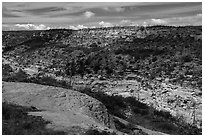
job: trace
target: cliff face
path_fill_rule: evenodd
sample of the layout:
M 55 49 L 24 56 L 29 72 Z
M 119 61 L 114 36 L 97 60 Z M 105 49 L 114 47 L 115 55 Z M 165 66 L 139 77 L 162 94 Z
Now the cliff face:
M 49 112 L 61 114 L 63 116 L 67 115 L 65 121 L 67 121 L 67 117 L 69 119 L 66 126 L 71 126 L 78 124 L 81 126 L 87 127 L 91 125 L 96 125 L 103 128 L 107 127 L 110 128 L 114 128 L 114 123 L 113 125 L 112 117 L 107 111 L 106 107 L 99 101 L 89 96 L 82 93 L 76 91 L 53 87 L 49 86 L 45 86 L 36 84 L 26 83 L 3 82 L 3 101 L 11 102 L 19 105 L 26 106 L 32 106 L 37 108 L 43 110 L 40 115 L 46 118 L 50 119 L 50 115 Z M 63 117 L 59 117 L 58 121 L 62 120 L 63 122 Z M 72 119 L 77 119 L 76 121 L 72 121 Z M 57 122 L 53 120 L 53 123 Z M 59 125 L 60 123 L 56 124 Z

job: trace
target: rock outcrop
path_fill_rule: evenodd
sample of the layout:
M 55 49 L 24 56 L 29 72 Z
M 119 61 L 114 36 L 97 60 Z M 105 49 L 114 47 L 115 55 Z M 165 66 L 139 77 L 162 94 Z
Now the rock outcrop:
M 5 82 L 3 82 L 3 92 L 2 97 L 3 95 L 3 101 L 5 101 L 17 104 L 24 106 L 33 106 L 40 110 L 45 111 L 46 115 L 42 114 L 40 115 L 46 117 L 47 113 L 49 112 L 53 113 L 54 112 L 61 114 L 64 116 L 67 114 L 66 118 L 71 119 L 68 121 L 70 121 L 75 117 L 77 120 L 72 123 L 67 123 L 69 126 L 72 125 L 76 125 L 78 119 L 78 124 L 80 124 L 84 126 L 93 125 L 91 126 L 100 125 L 97 127 L 103 127 L 114 128 L 114 123 L 113 125 L 112 117 L 107 111 L 106 107 L 99 101 L 85 94 L 75 91 L 56 87 L 40 85 L 36 84 L 27 83 Z M 74 114 L 71 117 L 70 113 Z M 61 121 L 65 121 L 68 119 L 65 119 Z M 64 125 L 67 126 L 66 123 Z M 55 123 L 55 121 L 52 122 Z

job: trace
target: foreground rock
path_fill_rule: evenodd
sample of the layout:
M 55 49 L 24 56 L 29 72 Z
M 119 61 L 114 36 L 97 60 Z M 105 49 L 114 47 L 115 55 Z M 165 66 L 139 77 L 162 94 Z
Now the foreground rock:
M 3 101 L 5 101 L 13 103 L 24 106 L 31 106 L 43 111 L 37 112 L 30 112 L 30 115 L 34 115 L 41 116 L 45 119 L 51 121 L 51 124 L 47 126 L 56 130 L 65 130 L 70 127 L 79 126 L 83 128 L 88 129 L 92 127 L 103 130 L 106 129 L 114 129 L 114 124 L 112 120 L 112 116 L 108 114 L 106 107 L 102 103 L 95 99 L 87 95 L 80 93 L 76 91 L 60 88 L 35 84 L 27 83 L 3 82 L 3 94 L 2 92 Z

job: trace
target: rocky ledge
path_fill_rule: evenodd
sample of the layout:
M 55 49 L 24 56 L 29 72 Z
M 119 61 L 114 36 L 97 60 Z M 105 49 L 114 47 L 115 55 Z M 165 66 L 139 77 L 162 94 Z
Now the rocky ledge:
M 56 87 L 40 85 L 38 84 L 25 83 L 7 82 L 2 82 L 3 90 L 2 98 L 3 96 L 3 102 L 8 102 L 24 106 L 29 106 L 34 107 L 43 111 L 39 112 L 31 112 L 30 115 L 39 115 L 46 119 L 52 121 L 50 127 L 55 127 L 55 129 L 60 129 L 73 126 L 80 126 L 84 128 L 96 127 L 100 129 L 114 129 L 114 124 L 111 115 L 107 111 L 106 107 L 99 101 L 85 94 L 75 91 Z M 59 118 L 53 118 L 57 116 Z

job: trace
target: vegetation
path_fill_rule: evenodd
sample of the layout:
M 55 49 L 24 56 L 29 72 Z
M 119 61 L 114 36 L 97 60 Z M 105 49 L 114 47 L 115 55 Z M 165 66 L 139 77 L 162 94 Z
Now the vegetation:
M 49 129 L 46 129 L 45 127 L 49 122 L 44 120 L 40 117 L 35 116 L 27 115 L 28 112 L 35 111 L 40 111 L 35 108 L 24 107 L 11 104 L 5 102 L 3 103 L 2 104 L 2 134 L 5 135 L 62 135 L 67 133 L 60 131 L 53 131 Z
M 169 134 L 182 134 L 186 135 L 193 134 L 202 134 L 202 130 L 197 128 L 198 127 L 185 123 L 185 121 L 179 117 L 173 117 L 169 112 L 163 111 L 159 111 L 152 107 L 140 102 L 133 97 L 129 97 L 125 98 L 121 96 L 110 96 L 104 93 L 99 91 L 97 92 L 92 92 L 90 88 L 88 87 L 83 88 L 85 89 L 80 89 L 79 91 L 99 100 L 100 101 L 105 105 L 108 110 L 109 113 L 113 115 L 126 120 L 133 124 L 131 119 L 135 119 L 139 118 L 142 119 L 149 120 L 149 122 L 150 126 L 154 127 L 154 130 L 163 132 Z M 124 132 L 129 134 L 133 134 L 134 126 L 129 125 L 129 126 L 123 124 L 116 120 L 116 122 L 115 120 L 116 127 L 119 131 Z M 127 116 L 124 112 L 130 112 L 132 116 Z M 141 123 L 139 123 L 139 125 L 144 125 Z
M 154 79 L 160 76 L 163 80 L 168 77 L 170 83 L 188 86 L 201 89 L 202 82 L 201 75 L 202 66 L 201 62 L 202 56 L 202 41 L 196 39 L 196 36 L 201 34 L 201 27 L 181 27 L 155 26 L 154 27 L 140 28 L 136 31 L 143 33 L 145 37 L 143 38 L 134 37 L 130 35 L 132 41 L 127 41 L 119 37 L 114 41 L 106 41 L 105 38 L 107 31 L 98 29 L 93 32 L 93 30 L 83 30 L 76 32 L 69 30 L 53 30 L 41 32 L 34 32 L 33 37 L 31 32 L 22 33 L 22 37 L 26 37 L 24 39 L 20 39 L 14 32 L 3 32 L 3 46 L 8 50 L 5 50 L 4 55 L 8 55 L 12 51 L 16 51 L 12 53 L 20 57 L 15 59 L 20 65 L 33 65 L 37 62 L 48 62 L 46 71 L 54 72 L 49 70 L 55 68 L 60 70 L 62 76 L 69 75 L 81 75 L 82 77 L 86 74 L 98 74 L 106 76 L 126 74 L 126 72 L 131 72 L 149 79 Z M 8 35 L 13 35 L 12 40 L 7 38 Z M 107 42 L 106 46 L 101 46 L 102 42 Z M 16 45 L 15 46 L 17 40 L 24 40 Z M 68 41 L 70 44 L 63 44 L 63 41 Z M 6 43 L 12 45 L 11 50 Z M 47 60 L 55 58 L 52 62 Z M 80 37 L 77 40 L 74 36 Z M 105 35 L 100 35 L 102 31 Z M 122 28 L 112 28 L 115 29 L 124 29 Z M 94 39 L 90 36 L 95 35 Z M 127 28 L 127 30 L 131 28 Z
M 96 129 L 91 129 L 87 130 L 84 134 L 85 135 L 116 135 L 116 133 L 114 132 L 110 133 L 112 132 L 102 131 L 100 131 Z
M 46 125 L 50 123 L 49 121 L 45 121 L 42 117 L 38 116 L 27 115 L 28 112 L 39 111 L 34 107 L 27 107 L 19 106 L 14 104 L 6 103 L 8 102 L 3 102 L 2 105 L 2 134 L 5 135 L 68 135 L 66 134 L 73 135 L 77 134 L 92 135 L 115 135 L 115 133 L 113 132 L 104 131 L 100 131 L 96 129 L 92 128 L 87 130 L 83 129 L 80 127 L 74 126 L 67 129 L 66 132 L 62 131 L 55 131 L 46 128 Z
M 202 26 L 194 27 L 152 26 L 145 28 L 143 27 L 135 29 L 134 27 L 119 27 L 99 29 L 87 29 L 76 31 L 66 30 L 33 31 L 7 32 L 3 32 L 2 40 L 3 42 L 3 57 L 10 59 L 19 65 L 24 67 L 37 66 L 40 73 L 32 77 L 21 69 L 15 71 L 7 64 L 2 64 L 2 77 L 3 81 L 8 81 L 29 82 L 65 88 L 72 88 L 72 82 L 69 83 L 64 80 L 58 80 L 53 77 L 45 75 L 45 73 L 51 73 L 60 76 L 65 77 L 69 76 L 71 78 L 76 75 L 83 77 L 89 75 L 99 75 L 106 78 L 113 77 L 125 76 L 130 73 L 134 74 L 150 81 L 160 79 L 160 81 L 166 81 L 175 85 L 180 85 L 183 87 L 190 87 L 202 91 L 202 40 L 197 38 L 202 34 Z M 171 134 L 201 134 L 201 131 L 195 127 L 187 124 L 177 117 L 172 117 L 169 112 L 159 111 L 150 106 L 144 104 L 132 97 L 125 98 L 121 96 L 110 96 L 105 94 L 101 91 L 93 92 L 90 87 L 80 88 L 79 91 L 95 98 L 102 102 L 107 108 L 109 113 L 120 118 L 131 121 L 131 118 L 125 113 L 130 113 L 132 118 L 139 118 L 148 120 L 155 130 Z M 116 122 L 116 126 L 120 131 L 131 134 L 133 129 L 132 125 L 128 127 L 123 125 L 119 122 Z M 91 129 L 85 134 L 107 134 L 104 132 L 96 131 L 95 129 Z M 113 30 L 121 33 L 116 36 L 108 34 Z

